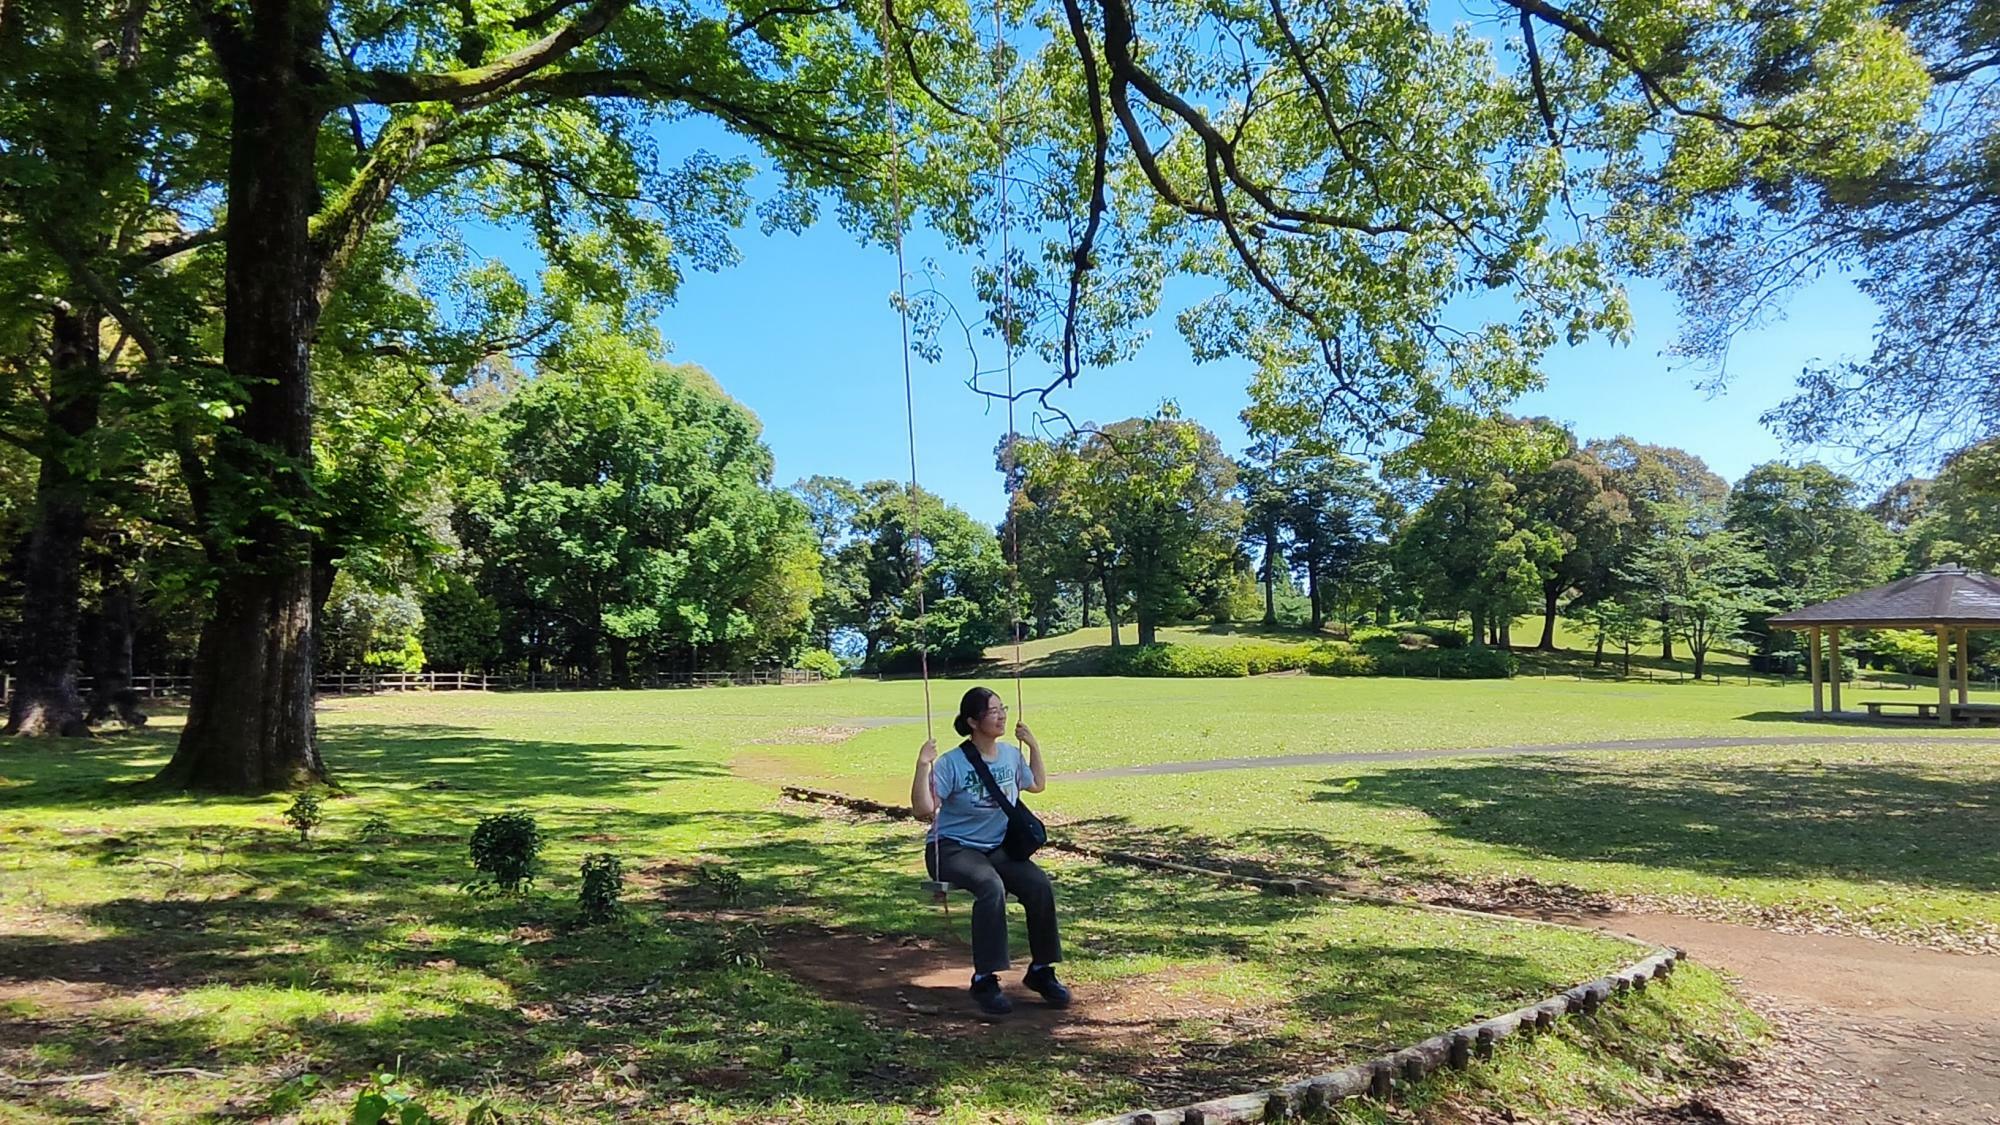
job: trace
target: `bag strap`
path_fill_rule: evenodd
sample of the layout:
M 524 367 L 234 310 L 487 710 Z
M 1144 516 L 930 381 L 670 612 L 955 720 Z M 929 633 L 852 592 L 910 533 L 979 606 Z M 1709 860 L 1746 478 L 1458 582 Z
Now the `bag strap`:
M 969 740 L 959 748 L 971 763 L 984 784 L 988 792 L 1007 813 L 1011 821 L 1016 807 L 1013 802 L 1008 801 L 986 763 Z

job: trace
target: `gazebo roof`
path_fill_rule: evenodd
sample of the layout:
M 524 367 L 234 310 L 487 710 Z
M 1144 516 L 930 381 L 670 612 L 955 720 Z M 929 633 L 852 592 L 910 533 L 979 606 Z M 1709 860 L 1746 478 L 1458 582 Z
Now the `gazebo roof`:
M 1795 629 L 1822 626 L 1846 626 L 1872 628 L 1922 628 L 1940 626 L 1962 626 L 2000 628 L 2000 578 L 1958 566 L 1938 566 L 1892 583 L 1770 617 L 1769 625 Z

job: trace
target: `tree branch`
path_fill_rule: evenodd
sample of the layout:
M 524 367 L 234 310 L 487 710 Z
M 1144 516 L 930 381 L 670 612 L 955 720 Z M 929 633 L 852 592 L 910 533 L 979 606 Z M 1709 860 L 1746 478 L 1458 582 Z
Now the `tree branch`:
M 1065 382 L 1073 382 L 1080 369 L 1077 327 L 1082 289 L 1086 274 L 1094 266 L 1095 243 L 1107 205 L 1106 190 L 1109 137 L 1098 70 L 1098 58 L 1077 0 L 1064 0 L 1065 16 L 1083 68 L 1092 125 L 1091 192 L 1084 231 L 1072 250 L 1064 328 L 1062 372 Z M 1040 400 L 1047 406 L 1047 390 Z
M 859 174 L 870 168 L 875 154 L 852 152 L 822 130 L 800 132 L 778 123 L 783 106 L 753 105 L 731 99 L 704 86 L 697 75 L 653 73 L 635 68 L 611 68 L 587 71 L 569 71 L 533 76 L 514 86 L 514 92 L 545 94 L 557 99 L 595 97 L 677 102 L 703 111 L 748 134 L 778 143 L 795 153 L 818 162 L 822 170 L 834 175 Z
M 533 31 L 545 26 L 564 11 L 574 6 L 583 0 L 552 0 L 554 1 L 537 10 L 517 18 L 510 22 L 510 26 L 516 31 Z
M 331 99 L 326 108 L 356 103 L 391 104 L 418 102 L 446 102 L 456 104 L 474 102 L 503 90 L 559 60 L 579 44 L 599 34 L 630 5 L 631 0 L 595 0 L 573 23 L 488 65 L 443 73 L 415 73 L 387 70 L 345 71 L 327 87 Z
M 823 5 L 809 4 L 796 5 L 774 4 L 732 25 L 729 29 L 729 34 L 732 38 L 758 30 L 766 21 L 786 16 L 806 16 L 831 14 L 847 10 L 848 5 L 842 0 Z
M 958 105 L 937 92 L 924 77 L 914 52 L 914 36 L 896 17 L 893 0 L 884 0 L 883 13 L 888 23 L 897 33 L 898 42 L 905 60 L 905 69 L 911 79 L 931 101 L 954 116 L 968 118 L 972 116 Z
M 0 428 L 0 441 L 13 446 L 37 458 L 41 456 L 40 446 L 26 437 L 4 428 Z
M 1136 37 L 1130 11 L 1123 0 L 1103 0 L 1106 59 L 1113 71 L 1112 102 L 1149 179 L 1169 201 L 1200 217 L 1221 220 L 1224 207 L 1219 199 L 1207 205 L 1180 200 L 1158 168 L 1124 92 L 1135 87 L 1146 100 L 1186 124 L 1209 150 L 1215 153 L 1228 182 L 1253 200 L 1267 214 L 1278 219 L 1372 235 L 1415 232 L 1406 222 L 1379 223 L 1338 213 L 1297 208 L 1279 202 L 1269 188 L 1246 175 L 1237 163 L 1235 145 L 1195 108 L 1169 89 L 1135 60 L 1131 50 Z
M 44 240 L 63 260 L 70 273 L 139 346 L 149 362 L 159 364 L 169 363 L 169 358 L 149 328 L 124 303 L 116 291 L 92 270 L 82 257 L 58 238 L 48 237 L 45 232 Z
M 1626 67 L 1656 106 L 1664 106 L 1676 115 L 1705 120 L 1736 129 L 1777 128 L 1779 123 L 1744 121 L 1723 112 L 1687 107 L 1666 89 L 1663 80 L 1644 64 L 1632 48 L 1609 38 L 1580 18 L 1557 8 L 1543 0 L 1501 0 L 1522 13 L 1524 17 L 1531 15 L 1576 37 L 1586 44 L 1602 51 Z
M 319 267 L 317 294 L 322 305 L 328 300 L 343 271 L 399 183 L 413 169 L 447 124 L 445 115 L 420 110 L 391 123 L 381 133 L 367 163 L 339 197 L 311 223 L 311 239 Z
M 1519 20 L 1523 36 L 1526 59 L 1539 112 L 1552 144 L 1560 147 L 1561 141 L 1556 118 L 1545 82 L 1533 18 L 1525 9 L 1520 11 Z
M 227 230 L 221 225 L 148 243 L 127 257 L 125 265 L 129 269 L 135 269 L 154 264 L 200 247 L 222 241 Z

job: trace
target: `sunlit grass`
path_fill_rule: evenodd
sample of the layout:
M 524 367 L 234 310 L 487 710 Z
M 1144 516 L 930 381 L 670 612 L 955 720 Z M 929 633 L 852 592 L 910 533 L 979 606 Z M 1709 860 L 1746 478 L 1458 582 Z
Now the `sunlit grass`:
M 1554 992 L 1636 956 L 1632 948 L 1600 937 L 1250 891 L 1055 857 L 1073 978 L 1086 998 L 1157 986 L 1169 998 L 1144 1040 L 1063 1039 L 1005 1026 L 964 1049 L 969 1025 L 955 1017 L 920 1023 L 818 993 L 764 962 L 763 948 L 819 933 L 904 935 L 961 944 L 962 910 L 945 919 L 918 892 L 920 845 L 910 824 L 829 819 L 779 800 L 776 779 L 848 778 L 876 790 L 904 788 L 921 729 L 913 685 L 856 683 L 820 687 L 636 693 L 412 696 L 330 702 L 321 721 L 337 787 L 314 839 L 303 845 L 281 819 L 285 798 L 217 799 L 155 793 L 142 784 L 170 747 L 171 715 L 149 734 L 88 744 L 6 744 L 0 756 L 0 986 L 0 1068 L 17 1077 L 113 1070 L 106 1081 L 5 1090 L 6 1111 L 27 1120 L 62 1120 L 115 1108 L 148 1121 L 211 1112 L 290 1114 L 298 1072 L 322 1074 L 336 1089 L 304 1102 L 305 1120 L 331 1120 L 371 1070 L 398 1067 L 438 1110 L 461 1114 L 479 1099 L 534 1119 L 1063 1120 L 1287 1080 Z M 1356 683 L 1342 696 L 1315 695 L 1326 681 L 1229 684 L 1107 682 L 1034 685 L 1029 712 L 1060 768 L 1184 756 L 1183 723 L 1235 723 L 1284 753 L 1347 705 L 1407 708 L 1409 687 Z M 523 899 L 469 896 L 465 838 L 482 813 L 531 810 L 550 838 L 539 882 Z M 625 918 L 604 928 L 576 924 L 577 862 L 602 849 L 619 853 L 633 873 Z M 717 902 L 690 875 L 700 863 L 725 864 L 745 879 L 741 903 Z M 390 837 L 362 842 L 356 830 L 371 813 L 390 819 Z M 861 730 L 848 742 L 812 741 L 827 726 Z M 1675 1013 L 1683 1001 L 1664 991 L 1642 1003 Z M 1492 737 L 1470 722 L 1446 737 Z M 146 1072 L 187 1066 L 222 1077 Z

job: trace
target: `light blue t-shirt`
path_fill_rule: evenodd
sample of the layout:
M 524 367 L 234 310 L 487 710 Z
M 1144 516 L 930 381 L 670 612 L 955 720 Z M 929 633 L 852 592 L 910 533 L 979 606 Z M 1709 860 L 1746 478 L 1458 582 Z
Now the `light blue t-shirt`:
M 1007 829 L 1007 812 L 996 803 L 962 749 L 954 747 L 939 753 L 932 770 L 932 794 L 938 802 L 938 811 L 931 830 L 932 839 L 948 839 L 982 850 L 990 850 L 1001 845 Z M 1032 773 L 1020 749 L 1010 743 L 997 743 L 995 759 L 987 765 L 999 787 L 1010 801 L 1018 801 L 1021 788 L 1032 781 Z

